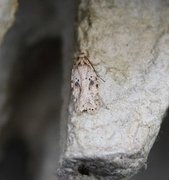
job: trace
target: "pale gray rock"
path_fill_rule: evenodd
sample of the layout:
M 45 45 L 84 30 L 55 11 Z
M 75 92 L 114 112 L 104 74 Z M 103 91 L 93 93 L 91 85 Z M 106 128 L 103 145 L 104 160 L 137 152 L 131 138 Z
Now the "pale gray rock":
M 78 6 L 78 15 L 77 30 L 76 49 L 82 51 L 87 51 L 91 62 L 99 75 L 104 81 L 100 80 L 99 87 L 99 92 L 102 104 L 99 110 L 95 114 L 91 114 L 84 112 L 78 115 L 73 109 L 73 102 L 70 103 L 66 149 L 61 160 L 61 167 L 58 171 L 59 176 L 64 179 L 102 179 L 106 180 L 127 179 L 137 172 L 140 168 L 145 167 L 148 155 L 158 134 L 162 120 L 169 103 L 169 35 L 168 31 L 169 23 L 169 9 L 167 2 L 158 0 L 141 1 L 135 0 L 129 1 L 117 0 L 93 1 L 80 0 Z

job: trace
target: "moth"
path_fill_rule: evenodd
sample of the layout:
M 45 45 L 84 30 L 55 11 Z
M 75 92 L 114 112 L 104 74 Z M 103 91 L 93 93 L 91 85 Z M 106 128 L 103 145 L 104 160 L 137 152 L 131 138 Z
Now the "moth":
M 74 101 L 74 107 L 76 112 L 79 113 L 86 112 L 90 113 L 94 112 L 98 109 L 100 105 L 100 101 L 98 89 L 99 87 L 98 76 L 92 64 L 85 53 L 80 53 L 80 54 L 76 59 L 75 57 L 75 62 L 74 62 L 72 71 L 71 82 L 72 93 Z

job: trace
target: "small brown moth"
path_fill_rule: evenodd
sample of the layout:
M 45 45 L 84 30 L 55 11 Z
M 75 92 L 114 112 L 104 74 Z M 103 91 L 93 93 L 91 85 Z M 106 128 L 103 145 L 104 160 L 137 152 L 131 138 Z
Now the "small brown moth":
M 92 64 L 89 60 L 86 54 L 84 53 L 80 53 L 80 54 L 75 60 L 72 71 L 71 82 L 72 92 L 74 99 L 74 103 L 75 111 L 79 113 L 83 112 L 87 112 L 90 113 L 94 112 L 99 108 L 100 104 L 99 94 L 98 91 L 99 85 L 98 80 L 98 76 Z

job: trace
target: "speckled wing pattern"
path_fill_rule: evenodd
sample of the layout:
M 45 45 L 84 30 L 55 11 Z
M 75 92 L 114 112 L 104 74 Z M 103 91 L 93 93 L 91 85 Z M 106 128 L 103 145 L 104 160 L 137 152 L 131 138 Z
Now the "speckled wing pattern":
M 95 70 L 93 66 L 86 55 L 84 53 L 80 53 L 80 54 L 75 60 L 72 71 L 71 82 L 72 93 L 74 101 L 74 107 L 76 112 L 79 113 L 86 112 L 90 113 L 94 112 L 98 109 L 100 104 L 99 98 L 98 87 L 99 89 L 98 77 Z

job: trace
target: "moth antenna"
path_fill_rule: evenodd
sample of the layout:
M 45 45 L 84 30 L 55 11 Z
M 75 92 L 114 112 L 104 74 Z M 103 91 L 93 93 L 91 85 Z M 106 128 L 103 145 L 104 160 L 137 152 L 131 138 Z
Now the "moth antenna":
M 89 59 L 87 58 L 89 57 L 86 57 L 88 61 L 89 61 L 91 66 L 99 79 L 101 79 L 104 83 L 105 81 L 105 80 L 99 76 L 93 65 Z
M 106 81 L 102 78 L 96 73 L 96 74 L 100 80 L 101 79 L 104 83 Z

